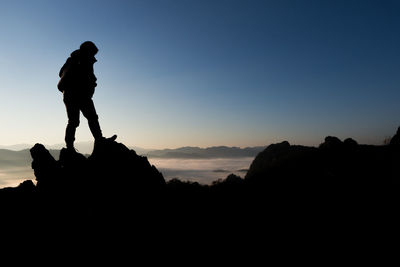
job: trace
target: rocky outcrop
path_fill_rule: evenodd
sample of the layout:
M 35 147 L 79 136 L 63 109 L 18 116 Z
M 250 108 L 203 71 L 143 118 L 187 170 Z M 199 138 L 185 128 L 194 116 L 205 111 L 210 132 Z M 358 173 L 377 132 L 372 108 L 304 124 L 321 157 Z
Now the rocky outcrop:
M 360 145 L 354 140 L 349 138 L 342 142 L 338 137 L 328 136 L 325 140 L 318 148 L 299 146 L 293 146 L 286 142 L 270 145 L 255 158 L 245 178 L 246 181 L 257 184 L 272 185 L 304 187 L 308 189 L 317 190 L 321 188 L 336 190 L 346 190 L 350 188 L 360 188 L 368 186 L 388 186 L 394 183 L 398 183 L 400 173 L 397 167 L 400 161 L 400 151 L 394 146 L 382 146 Z
M 137 155 L 135 151 L 129 149 L 122 144 L 114 141 L 105 141 L 95 146 L 92 154 L 87 158 L 83 155 L 74 151 L 62 149 L 60 153 L 60 157 L 57 162 L 43 146 L 37 143 L 31 150 L 33 160 L 32 164 L 37 180 L 37 189 L 45 193 L 70 194 L 81 194 L 92 197 L 99 197 L 108 195 L 114 198 L 119 198 L 123 195 L 132 195 L 153 192 L 159 190 L 165 185 L 165 181 L 161 173 L 152 165 L 148 161 L 146 157 Z
M 129 216 L 134 208 L 141 205 L 151 207 L 166 185 L 165 181 L 161 173 L 152 165 L 148 161 L 146 157 L 140 156 L 122 144 L 114 141 L 105 141 L 95 145 L 93 153 L 88 157 L 74 151 L 61 149 L 59 160 L 55 159 L 43 145 L 37 144 L 30 150 L 32 157 L 32 166 L 37 182 L 36 186 L 31 186 L 23 191 L 30 190 L 35 193 L 35 206 L 25 205 L 26 210 L 36 210 L 38 216 L 42 218 L 53 217 L 60 217 L 63 222 L 78 217 L 94 220 L 100 216 L 113 214 L 118 211 L 122 214 Z
M 395 135 L 391 138 L 390 145 L 400 145 L 400 127 L 399 127 Z
M 318 166 L 318 149 L 313 147 L 295 146 L 290 145 L 287 141 L 286 141 L 268 146 L 265 150 L 258 154 L 252 163 L 244 179 L 248 182 L 260 184 L 269 183 L 287 183 L 289 178 L 294 184 L 302 180 L 298 175 L 302 173 L 306 176 L 310 176 L 312 169 L 309 167 L 312 165 Z

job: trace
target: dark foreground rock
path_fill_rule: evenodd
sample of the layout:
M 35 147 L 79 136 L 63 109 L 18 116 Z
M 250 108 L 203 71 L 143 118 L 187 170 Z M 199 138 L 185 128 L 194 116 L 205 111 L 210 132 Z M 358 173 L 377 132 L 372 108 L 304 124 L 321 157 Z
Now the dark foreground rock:
M 172 242 L 178 242 L 178 248 L 183 249 L 205 243 L 208 250 L 228 245 L 239 246 L 257 244 L 254 240 L 262 241 L 277 247 L 285 245 L 287 240 L 294 242 L 309 240 L 323 244 L 329 239 L 330 245 L 351 235 L 359 240 L 365 240 L 365 231 L 369 231 L 368 238 L 376 238 L 375 230 L 390 231 L 400 222 L 397 215 L 400 207 L 400 149 L 398 145 L 377 146 L 361 145 L 351 139 L 342 141 L 335 137 L 327 137 L 319 147 L 294 146 L 286 142 L 270 145 L 255 158 L 245 178 L 232 175 L 209 186 L 175 179 L 165 183 L 162 174 L 143 157 L 118 142 L 108 142 L 95 146 L 93 153 L 88 157 L 63 149 L 58 160 L 54 159 L 43 145 L 36 144 L 31 150 L 33 160 L 32 165 L 37 181 L 36 185 L 27 180 L 16 188 L 5 188 L 0 190 L 3 221 L 31 233 L 32 228 L 39 237 L 57 235 L 57 240 L 72 240 L 77 245 L 99 247 L 114 244 L 119 247 L 123 240 L 142 247 L 157 246 L 159 250 L 170 248 Z

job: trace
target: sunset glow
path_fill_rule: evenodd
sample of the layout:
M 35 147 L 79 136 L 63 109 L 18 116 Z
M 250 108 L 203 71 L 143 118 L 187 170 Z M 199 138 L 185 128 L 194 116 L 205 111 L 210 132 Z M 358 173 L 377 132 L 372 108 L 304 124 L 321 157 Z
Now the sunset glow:
M 91 40 L 99 47 L 95 71 L 98 81 L 94 100 L 105 135 L 118 134 L 118 140 L 128 145 L 149 148 L 174 148 L 182 146 L 257 146 L 285 140 L 295 144 L 318 145 L 327 134 L 344 138 L 351 137 L 362 143 L 379 144 L 400 125 L 399 84 L 399 4 L 395 1 L 178 1 L 2 1 L 0 12 L 0 97 L 1 145 L 26 143 L 63 144 L 67 119 L 61 93 L 57 91 L 58 72 L 68 56 L 84 41 Z M 93 141 L 83 116 L 77 132 L 77 141 Z

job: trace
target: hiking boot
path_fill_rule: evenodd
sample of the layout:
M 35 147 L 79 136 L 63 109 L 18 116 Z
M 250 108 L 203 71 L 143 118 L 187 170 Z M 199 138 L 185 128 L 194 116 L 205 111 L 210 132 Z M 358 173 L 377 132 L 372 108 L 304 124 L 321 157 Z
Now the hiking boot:
M 115 141 L 117 137 L 118 136 L 114 134 L 112 137 L 106 138 L 106 140 L 111 141 Z
M 96 144 L 106 142 L 112 142 L 116 140 L 117 136 L 118 135 L 113 135 L 113 136 L 108 138 L 102 137 L 95 140 L 95 142 Z

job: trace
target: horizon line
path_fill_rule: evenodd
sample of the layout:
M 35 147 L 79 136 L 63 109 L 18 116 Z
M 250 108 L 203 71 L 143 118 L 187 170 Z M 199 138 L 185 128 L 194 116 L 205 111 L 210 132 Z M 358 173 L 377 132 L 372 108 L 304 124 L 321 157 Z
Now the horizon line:
M 146 150 L 164 150 L 171 149 L 171 150 L 183 148 L 198 148 L 203 149 L 219 147 L 235 148 L 246 149 L 244 148 L 265 147 L 275 142 L 271 143 L 262 145 L 247 146 L 229 145 L 219 145 L 205 146 L 187 145 L 174 147 L 154 148 L 144 147 L 121 143 L 123 142 L 117 142 L 123 144 L 128 147 L 132 148 L 136 148 Z M 0 144 L 0 149 L 3 149 L 12 150 L 14 149 L 9 149 L 9 147 L 14 147 L 18 146 L 25 147 L 18 150 L 22 150 L 30 148 L 34 146 L 34 144 L 32 143 L 17 143 L 15 144 Z M 66 145 L 62 143 L 50 144 L 42 144 L 46 147 L 51 147 L 60 146 L 60 148 L 66 147 L 64 146 Z M 92 141 L 81 141 L 74 144 L 78 145 L 81 144 L 90 143 L 94 144 L 94 142 Z

